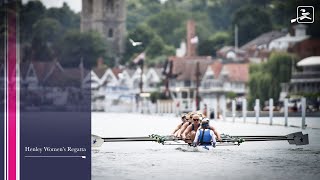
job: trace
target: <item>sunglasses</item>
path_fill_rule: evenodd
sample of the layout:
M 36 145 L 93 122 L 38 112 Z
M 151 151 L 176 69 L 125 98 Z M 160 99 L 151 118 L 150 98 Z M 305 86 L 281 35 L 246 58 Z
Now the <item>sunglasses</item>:
M 195 121 L 199 121 L 199 119 L 192 119 Z

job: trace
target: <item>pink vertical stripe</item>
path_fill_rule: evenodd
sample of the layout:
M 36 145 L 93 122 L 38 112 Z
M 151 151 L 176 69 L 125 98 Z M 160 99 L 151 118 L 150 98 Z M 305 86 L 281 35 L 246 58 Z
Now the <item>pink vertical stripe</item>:
M 8 105 L 8 161 L 8 180 L 16 180 L 16 57 L 17 59 L 16 50 L 16 12 L 14 3 L 9 9 L 7 19 L 8 17 L 8 63 L 8 72 L 7 76 L 8 80 L 8 97 L 7 101 Z

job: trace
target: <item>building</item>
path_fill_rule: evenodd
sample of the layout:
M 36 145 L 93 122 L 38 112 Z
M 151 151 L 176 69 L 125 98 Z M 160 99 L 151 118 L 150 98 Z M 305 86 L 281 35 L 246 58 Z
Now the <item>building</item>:
M 289 52 L 292 53 L 296 54 L 298 57 L 302 59 L 307 57 L 314 56 L 320 56 L 320 39 L 309 38 L 311 39 L 306 39 L 302 41 L 298 42 L 288 49 Z
M 241 49 L 236 49 L 235 47 L 231 46 L 225 46 L 221 48 L 216 52 L 217 57 L 222 59 L 226 61 L 227 60 L 234 62 L 242 62 L 246 60 L 246 51 L 245 51 Z
M 268 48 L 271 52 L 272 50 L 279 51 L 288 51 L 289 48 L 297 43 L 305 40 L 311 38 L 306 33 L 307 26 L 302 24 L 297 24 L 299 25 L 293 26 L 294 31 L 294 35 L 290 35 L 289 33 L 286 35 L 276 39 L 272 40 L 269 44 Z
M 170 57 L 168 61 L 171 61 L 172 69 L 172 75 L 169 79 L 169 91 L 171 92 L 171 96 L 176 100 L 179 101 L 180 111 L 186 111 L 195 109 L 195 97 L 197 82 L 197 77 L 199 81 L 199 84 L 201 80 L 206 71 L 207 67 L 214 62 L 210 56 L 207 57 L 197 56 L 195 57 Z M 199 65 L 199 69 L 197 71 L 197 64 Z
M 110 55 L 116 59 L 116 64 L 118 64 L 125 51 L 125 44 L 126 22 L 126 0 L 82 0 L 81 25 L 81 32 L 92 31 L 96 31 L 100 33 L 105 40 L 107 44 L 106 48 L 109 55 Z
M 288 85 L 288 91 L 286 91 L 290 94 L 315 94 L 320 92 L 320 56 L 313 56 L 303 59 L 297 63 L 298 67 L 302 68 L 302 72 L 293 72 L 292 75 L 291 79 Z
M 231 93 L 235 94 L 238 97 L 245 97 L 248 91 L 249 71 L 249 64 L 244 64 L 236 63 L 222 64 L 218 59 L 208 66 L 206 71 L 201 81 L 200 92 L 203 102 L 213 109 L 210 111 L 214 110 L 218 113 L 226 110 L 226 106 L 228 99 L 228 94 Z
M 20 64 L 20 75 L 21 89 L 25 89 L 21 93 L 21 99 L 23 97 L 25 104 L 20 105 L 22 109 L 34 110 L 42 108 L 49 110 L 54 110 L 61 107 L 80 108 L 84 104 L 79 104 L 79 102 L 87 98 L 82 98 L 87 91 L 83 88 L 82 83 L 85 76 L 90 72 L 82 67 L 72 68 L 63 68 L 58 61 L 45 62 L 41 62 L 33 61 L 34 62 L 24 63 Z
M 258 63 L 262 62 L 267 60 L 270 54 L 270 50 L 268 48 L 271 42 L 274 40 L 284 36 L 287 33 L 283 31 L 269 31 L 271 32 L 264 33 L 252 40 L 247 43 L 240 48 L 241 50 L 246 52 L 246 58 L 247 58 L 249 62 Z

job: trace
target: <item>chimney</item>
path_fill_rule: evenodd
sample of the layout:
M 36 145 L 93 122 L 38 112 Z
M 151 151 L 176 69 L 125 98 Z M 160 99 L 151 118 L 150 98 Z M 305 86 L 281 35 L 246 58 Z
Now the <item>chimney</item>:
M 196 47 L 197 43 L 192 42 L 193 37 L 194 38 L 198 38 L 196 37 L 195 28 L 195 22 L 192 20 L 188 20 L 187 23 L 187 49 L 186 56 L 196 56 Z

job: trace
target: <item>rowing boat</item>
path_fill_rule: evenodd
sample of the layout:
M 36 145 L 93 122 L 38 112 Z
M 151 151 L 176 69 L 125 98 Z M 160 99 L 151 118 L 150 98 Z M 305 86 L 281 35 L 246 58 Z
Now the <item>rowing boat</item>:
M 282 136 L 233 136 L 225 134 L 221 134 L 221 141 L 214 144 L 217 146 L 230 146 L 235 145 L 239 146 L 241 144 L 245 142 L 271 141 L 287 141 L 291 144 L 298 145 L 305 145 L 309 144 L 308 134 L 304 134 L 301 132 L 297 132 Z M 164 136 L 154 134 L 144 137 L 113 137 L 105 138 L 95 135 L 91 135 L 91 147 L 98 147 L 102 146 L 106 142 L 135 142 L 144 141 L 156 142 L 163 145 L 180 145 L 191 146 L 184 142 L 181 138 L 177 138 L 172 136 Z M 190 147 L 195 149 L 208 150 L 214 149 L 214 147 L 209 145 L 205 145 L 207 146 Z

